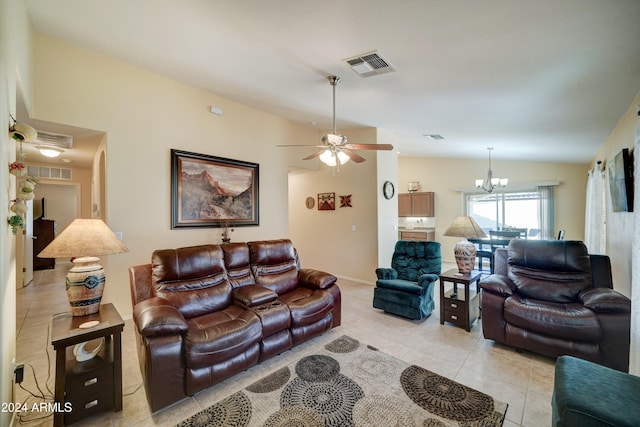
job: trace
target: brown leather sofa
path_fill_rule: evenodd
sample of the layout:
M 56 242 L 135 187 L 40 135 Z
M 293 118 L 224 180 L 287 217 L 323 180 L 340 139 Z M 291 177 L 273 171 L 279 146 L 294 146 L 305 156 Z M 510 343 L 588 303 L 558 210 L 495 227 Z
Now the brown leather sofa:
M 495 273 L 480 280 L 482 292 L 482 323 L 484 337 L 514 347 L 527 350 L 551 357 L 570 355 L 626 372 L 629 364 L 631 303 L 627 297 L 613 290 L 610 261 L 606 255 L 589 255 L 585 245 L 578 241 L 545 241 L 515 239 L 506 248 L 496 250 L 494 263 Z
M 205 245 L 153 251 L 151 264 L 129 267 L 131 293 L 140 367 L 150 408 L 154 412 L 221 381 L 258 363 L 339 325 L 341 321 L 341 296 L 335 276 L 315 270 L 301 268 L 296 250 L 289 239 L 217 245 Z

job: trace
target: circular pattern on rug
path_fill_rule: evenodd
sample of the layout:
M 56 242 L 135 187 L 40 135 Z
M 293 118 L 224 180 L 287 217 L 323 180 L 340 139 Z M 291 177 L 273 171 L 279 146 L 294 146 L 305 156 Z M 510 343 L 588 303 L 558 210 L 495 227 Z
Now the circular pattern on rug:
M 339 374 L 325 382 L 309 382 L 299 378 L 294 378 L 283 390 L 280 397 L 280 403 L 281 407 L 300 405 L 311 409 L 322 417 L 324 423 L 328 426 L 343 426 L 352 424 L 352 411 L 356 402 L 364 397 L 364 392 L 358 384 L 345 376 Z
M 349 359 L 345 364 L 346 372 L 350 372 L 349 376 L 356 381 L 370 383 L 373 381 L 376 382 L 384 377 L 387 387 L 392 380 L 396 386 L 402 371 L 402 366 L 398 364 L 396 360 L 386 354 L 377 352 L 368 352 L 357 355 L 353 360 Z
M 264 427 L 324 427 L 324 422 L 322 418 L 312 410 L 303 406 L 297 406 L 297 405 L 280 409 L 269 417 L 265 422 Z
M 177 426 L 180 427 L 195 427 L 214 426 L 237 427 L 243 427 L 247 426 L 252 414 L 251 402 L 247 396 L 241 392 L 237 392 L 184 421 Z
M 336 353 L 347 353 L 355 351 L 360 345 L 359 341 L 355 339 L 351 338 L 347 336 L 343 336 L 339 338 L 326 345 L 325 344 L 325 349 L 331 352 Z
M 280 388 L 286 384 L 289 380 L 291 376 L 291 372 L 287 366 L 254 383 L 247 387 L 246 390 L 255 393 L 269 393 L 274 391 Z
M 396 426 L 408 427 L 419 426 L 412 415 L 412 411 L 407 404 L 394 397 L 379 395 L 371 395 L 360 399 L 355 405 L 353 409 L 353 420 L 355 425 L 363 427 Z
M 313 355 L 302 358 L 296 365 L 295 369 L 298 376 L 304 380 L 311 382 L 315 382 L 326 381 L 336 376 L 340 371 L 340 367 L 339 362 L 329 356 L 319 355 Z
M 441 417 L 458 421 L 474 421 L 482 419 L 493 413 L 494 409 L 493 399 L 487 395 L 414 365 L 407 368 L 402 372 L 400 381 L 405 392 L 415 403 L 430 412 Z

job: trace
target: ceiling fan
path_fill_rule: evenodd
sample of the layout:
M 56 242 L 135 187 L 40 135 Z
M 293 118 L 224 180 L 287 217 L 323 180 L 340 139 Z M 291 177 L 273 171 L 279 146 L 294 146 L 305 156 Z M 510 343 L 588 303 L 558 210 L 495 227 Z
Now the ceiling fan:
M 321 161 L 329 166 L 338 166 L 343 165 L 350 160 L 352 160 L 357 163 L 363 163 L 366 159 L 352 150 L 384 150 L 388 151 L 393 149 L 392 144 L 355 144 L 347 143 L 347 137 L 343 135 L 337 134 L 336 127 L 335 100 L 335 89 L 341 77 L 336 76 L 327 76 L 328 79 L 333 89 L 333 133 L 328 133 L 322 137 L 322 141 L 323 145 L 278 145 L 278 147 L 301 147 L 306 146 L 319 148 L 321 149 L 303 158 L 303 160 L 310 160 L 319 157 Z

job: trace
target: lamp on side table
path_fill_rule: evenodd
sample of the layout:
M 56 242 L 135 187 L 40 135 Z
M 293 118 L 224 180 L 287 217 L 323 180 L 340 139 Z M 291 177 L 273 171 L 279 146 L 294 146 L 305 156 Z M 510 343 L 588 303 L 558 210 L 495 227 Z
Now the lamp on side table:
M 486 238 L 487 236 L 482 229 L 472 217 L 468 216 L 461 216 L 456 218 L 443 235 L 454 237 L 461 237 L 465 238 L 457 243 L 454 248 L 454 253 L 460 276 L 472 271 L 475 265 L 476 257 L 477 253 L 475 245 L 466 239 L 470 237 L 481 238 Z
M 68 227 L 36 256 L 43 258 L 73 258 L 73 266 L 69 271 L 66 278 L 66 289 L 73 316 L 83 316 L 99 312 L 106 277 L 102 266 L 98 264 L 98 256 L 116 254 L 128 252 L 127 248 L 101 219 L 75 219 Z

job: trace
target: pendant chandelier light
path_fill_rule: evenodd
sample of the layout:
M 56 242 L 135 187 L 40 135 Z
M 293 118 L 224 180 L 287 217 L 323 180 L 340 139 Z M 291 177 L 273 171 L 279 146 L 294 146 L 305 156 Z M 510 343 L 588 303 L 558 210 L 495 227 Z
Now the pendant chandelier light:
M 508 178 L 501 178 L 493 177 L 493 172 L 491 168 L 491 152 L 493 149 L 493 147 L 486 147 L 489 152 L 489 167 L 487 173 L 487 177 L 484 179 L 475 179 L 475 185 L 477 189 L 481 189 L 491 194 L 496 187 L 505 187 L 508 182 Z

